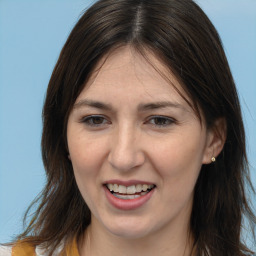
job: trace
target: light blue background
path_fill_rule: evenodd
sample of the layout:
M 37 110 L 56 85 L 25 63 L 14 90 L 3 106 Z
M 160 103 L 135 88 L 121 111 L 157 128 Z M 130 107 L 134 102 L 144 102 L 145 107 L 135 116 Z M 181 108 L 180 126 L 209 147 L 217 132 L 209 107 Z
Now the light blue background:
M 0 0 L 0 242 L 7 242 L 15 234 L 21 231 L 23 214 L 26 208 L 43 187 L 45 181 L 40 152 L 41 120 L 41 110 L 47 86 L 51 73 L 56 62 L 60 51 L 68 35 L 82 11 L 90 5 L 93 1 L 71 0 Z M 256 0 L 198 0 L 198 2 L 208 15 L 220 33 L 229 62 L 239 91 L 247 134 L 249 159 L 252 166 L 252 178 L 256 186 L 256 174 L 255 170 L 256 162 L 256 39 Z M 253 198 L 254 204 L 256 204 L 256 199 Z

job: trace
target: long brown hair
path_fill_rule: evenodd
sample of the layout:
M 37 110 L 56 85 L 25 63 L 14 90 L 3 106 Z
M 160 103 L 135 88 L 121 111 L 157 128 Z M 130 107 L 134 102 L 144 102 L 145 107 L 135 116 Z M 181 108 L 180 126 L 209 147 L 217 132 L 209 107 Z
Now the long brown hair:
M 245 136 L 239 101 L 230 69 L 218 34 L 211 22 L 200 8 L 191 0 L 102 0 L 97 2 L 85 12 L 73 29 L 62 50 L 50 80 L 43 110 L 42 155 L 47 177 L 47 183 L 43 191 L 27 212 L 25 218 L 33 207 L 38 204 L 37 208 L 24 233 L 17 238 L 24 239 L 35 245 L 45 242 L 54 249 L 61 241 L 73 240 L 74 236 L 81 237 L 90 222 L 90 212 L 79 191 L 75 181 L 71 163 L 68 158 L 68 153 L 66 139 L 66 130 L 68 117 L 76 99 L 83 88 L 99 60 L 114 48 L 128 44 L 138 51 L 143 54 L 143 49 L 147 49 L 154 53 L 176 76 L 193 102 L 195 112 L 201 110 L 207 126 L 211 127 L 218 118 L 224 118 L 227 125 L 227 138 L 224 147 L 215 164 L 203 165 L 195 188 L 194 201 L 191 218 L 191 231 L 195 239 L 195 244 L 197 255 L 240 256 L 251 252 L 241 240 L 243 217 L 246 217 L 248 222 L 255 227 L 256 220 L 248 202 L 246 194 L 246 189 L 253 191 L 250 180 L 246 155 Z

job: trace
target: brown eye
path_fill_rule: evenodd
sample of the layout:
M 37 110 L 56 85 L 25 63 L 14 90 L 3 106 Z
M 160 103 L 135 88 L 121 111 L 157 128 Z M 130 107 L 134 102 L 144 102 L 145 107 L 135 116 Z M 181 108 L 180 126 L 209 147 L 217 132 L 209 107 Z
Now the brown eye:
M 104 122 L 104 118 L 100 117 L 92 117 L 90 120 L 93 122 L 91 123 L 98 125 L 103 123 Z
M 172 118 L 163 116 L 154 116 L 156 117 L 151 117 L 149 121 L 148 122 L 153 125 L 156 126 L 163 127 L 168 126 L 174 123 L 174 120 Z
M 84 118 L 83 118 L 82 122 L 89 126 L 100 126 L 108 123 L 108 122 L 104 117 L 95 115 L 96 116 L 88 116 Z

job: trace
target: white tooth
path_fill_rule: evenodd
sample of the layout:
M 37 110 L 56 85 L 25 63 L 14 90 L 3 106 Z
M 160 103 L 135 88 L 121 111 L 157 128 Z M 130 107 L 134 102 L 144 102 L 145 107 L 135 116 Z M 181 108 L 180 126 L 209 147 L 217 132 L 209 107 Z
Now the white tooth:
M 142 196 L 147 194 L 149 192 L 142 192 L 141 195 Z
M 140 197 L 140 195 L 127 195 L 117 194 L 113 194 L 115 197 L 126 200 L 133 199 Z
M 137 184 L 136 187 L 136 192 L 141 192 L 142 190 L 142 185 L 141 184 Z
M 125 186 L 121 185 L 119 185 L 119 193 L 126 194 L 127 192 L 126 193 L 127 190 Z
M 126 195 L 126 198 L 129 199 L 135 199 L 136 198 L 135 195 Z
M 128 186 L 127 189 L 127 194 L 135 194 L 136 193 L 136 189 L 135 185 L 131 185 L 133 186 Z
M 142 189 L 143 191 L 147 191 L 148 187 L 148 185 L 144 184 L 143 183 Z
M 123 196 L 124 195 L 116 194 L 114 193 L 113 195 L 118 198 L 123 199 L 124 199 Z
M 148 186 L 149 188 L 150 189 L 151 189 L 155 186 L 152 184 Z
M 111 191 L 113 191 L 113 185 L 111 184 L 107 184 L 108 189 Z
M 113 187 L 114 192 L 119 192 L 118 187 L 118 185 L 116 184 L 114 184 Z

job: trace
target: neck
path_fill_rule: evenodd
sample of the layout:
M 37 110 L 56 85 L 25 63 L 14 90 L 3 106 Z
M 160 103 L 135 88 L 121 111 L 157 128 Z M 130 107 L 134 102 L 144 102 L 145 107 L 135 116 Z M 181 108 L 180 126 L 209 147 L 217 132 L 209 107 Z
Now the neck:
M 100 224 L 96 220 L 92 220 L 92 224 L 87 228 L 85 235 L 83 239 L 79 244 L 79 251 L 81 256 L 91 255 L 94 256 L 98 256 L 102 255 L 107 256 L 120 256 L 118 255 L 126 256 L 135 255 L 146 256 L 153 256 L 157 255 L 166 256 L 192 256 L 193 244 L 193 239 L 189 232 L 188 225 L 178 229 L 179 230 L 174 229 L 172 233 L 170 230 L 162 230 L 151 235 L 141 238 L 136 238 L 136 239 L 120 237 L 113 234 L 106 230 L 99 228 Z

